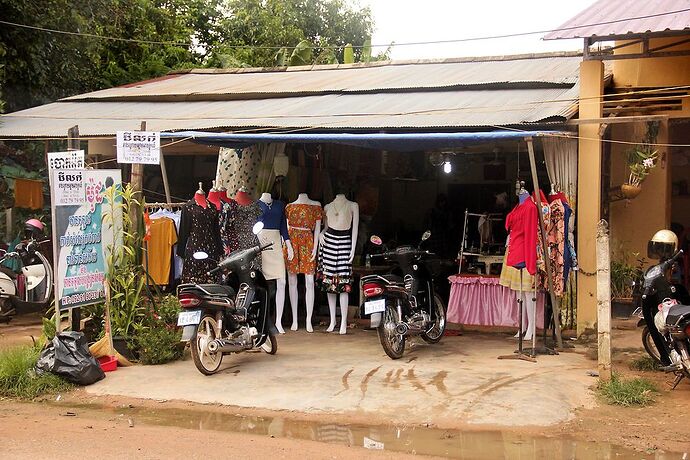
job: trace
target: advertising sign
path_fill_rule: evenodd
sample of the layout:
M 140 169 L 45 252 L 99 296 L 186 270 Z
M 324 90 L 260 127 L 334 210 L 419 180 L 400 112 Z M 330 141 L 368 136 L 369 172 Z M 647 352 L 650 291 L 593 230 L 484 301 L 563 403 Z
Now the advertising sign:
M 80 170 L 58 170 L 53 172 L 51 192 L 52 201 L 55 290 L 56 305 L 62 310 L 97 303 L 105 300 L 104 281 L 107 270 L 107 253 L 114 243 L 115 226 L 121 224 L 121 208 L 115 204 L 114 213 L 112 205 L 105 197 L 106 190 L 112 187 L 121 188 L 121 170 Z
M 48 167 L 48 175 L 50 183 L 52 183 L 52 175 L 54 170 L 77 169 L 84 169 L 85 165 L 85 150 L 72 150 L 74 151 L 58 152 L 51 152 L 47 153 Z
M 116 135 L 117 161 L 119 163 L 160 164 L 160 132 L 138 131 L 118 131 Z

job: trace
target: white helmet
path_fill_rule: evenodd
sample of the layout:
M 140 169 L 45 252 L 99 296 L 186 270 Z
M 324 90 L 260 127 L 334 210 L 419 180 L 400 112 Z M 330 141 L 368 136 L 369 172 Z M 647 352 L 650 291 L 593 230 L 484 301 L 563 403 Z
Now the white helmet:
M 675 233 L 670 230 L 663 229 L 656 232 L 652 238 L 648 243 L 648 257 L 654 259 L 667 259 L 671 257 L 676 253 L 678 246 L 678 239 Z

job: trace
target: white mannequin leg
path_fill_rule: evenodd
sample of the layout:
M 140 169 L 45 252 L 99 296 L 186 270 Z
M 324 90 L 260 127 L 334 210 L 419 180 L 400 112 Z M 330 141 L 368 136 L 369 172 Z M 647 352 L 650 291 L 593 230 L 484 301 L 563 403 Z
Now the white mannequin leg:
M 289 297 L 291 306 L 292 314 L 292 323 L 291 330 L 295 331 L 298 330 L 298 323 L 297 319 L 298 311 L 298 284 L 297 274 L 288 273 Z
M 327 296 L 329 307 L 330 319 L 330 323 L 328 329 L 327 327 L 327 332 L 331 332 L 335 329 L 336 321 L 336 309 L 337 299 L 336 294 L 332 293 L 328 293 Z
M 276 281 L 276 327 L 280 334 L 284 334 L 285 332 L 282 326 L 282 317 L 284 308 L 285 300 L 285 292 L 286 282 L 285 278 L 277 278 Z
M 522 316 L 519 320 L 522 324 L 522 331 L 526 338 L 528 328 L 528 305 L 527 298 L 529 297 L 529 293 L 522 292 L 520 295 L 520 292 L 516 292 L 516 296 L 522 296 L 521 298 L 523 303 L 522 308 Z M 520 334 L 520 330 L 517 331 L 513 338 L 519 338 Z
M 306 291 L 305 295 L 306 305 L 306 326 L 307 332 L 313 332 L 312 319 L 313 312 L 314 308 L 315 294 L 315 283 L 313 274 L 305 274 L 305 283 Z M 292 311 L 295 312 L 294 319 L 296 324 L 296 310 Z
M 341 317 L 340 334 L 343 335 L 347 333 L 347 318 L 349 303 L 349 297 L 348 293 L 344 292 L 340 294 L 340 303 Z
M 527 320 L 527 326 L 525 330 L 524 340 L 531 340 L 534 334 L 535 330 L 536 323 L 535 319 L 536 315 L 536 302 L 533 298 L 533 293 L 527 291 L 524 295 L 524 311 L 526 312 Z M 524 318 L 523 321 L 524 324 Z

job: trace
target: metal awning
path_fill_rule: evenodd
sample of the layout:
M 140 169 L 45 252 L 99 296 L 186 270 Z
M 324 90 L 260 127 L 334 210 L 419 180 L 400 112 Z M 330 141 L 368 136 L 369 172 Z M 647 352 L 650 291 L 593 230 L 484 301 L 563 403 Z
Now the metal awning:
M 197 131 L 186 131 L 171 133 L 161 133 L 161 139 L 188 139 L 198 143 L 236 148 L 240 148 L 259 143 L 332 143 L 372 149 L 404 152 L 456 148 L 493 141 L 512 140 L 520 140 L 525 138 L 554 136 L 563 137 L 568 137 L 575 134 L 562 131 L 532 131 L 510 130 L 495 130 L 497 131 L 441 133 L 437 132 L 423 133 L 307 133 L 303 132 L 283 133 L 213 133 Z

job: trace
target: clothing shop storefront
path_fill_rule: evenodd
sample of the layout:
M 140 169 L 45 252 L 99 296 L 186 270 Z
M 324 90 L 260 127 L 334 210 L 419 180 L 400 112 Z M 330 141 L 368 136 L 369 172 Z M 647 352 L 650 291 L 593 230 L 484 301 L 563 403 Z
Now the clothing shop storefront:
M 389 246 L 417 243 L 424 230 L 432 230 L 426 247 L 438 255 L 439 272 L 452 280 L 440 289 L 449 304 L 448 320 L 461 324 L 514 327 L 519 323 L 516 302 L 520 286 L 533 289 L 532 275 L 543 268 L 536 247 L 515 264 L 526 263 L 521 284 L 518 273 L 505 270 L 506 218 L 514 209 L 512 230 L 537 234 L 536 213 L 524 213 L 517 200 L 533 191 L 536 178 L 544 195 L 547 238 L 553 249 L 553 282 L 566 325 L 575 320 L 575 297 L 564 256 L 575 228 L 565 214 L 576 208 L 577 144 L 567 137 L 565 122 L 577 114 L 578 73 L 581 56 L 571 53 L 526 56 L 296 68 L 273 72 L 255 69 L 180 72 L 166 78 L 78 96 L 4 117 L 0 135 L 36 137 L 60 135 L 63 126 L 77 124 L 88 145 L 88 157 L 101 163 L 114 156 L 113 142 L 108 136 L 146 120 L 148 130 L 160 131 L 173 204 L 151 206 L 151 218 L 171 217 L 174 227 L 166 223 L 164 237 L 149 249 L 150 261 L 169 259 L 173 252 L 179 256 L 178 263 L 163 264 L 159 282 L 206 281 L 207 263 L 190 257 L 199 248 L 217 256 L 259 241 L 275 241 L 275 250 L 263 255 L 260 261 L 265 277 L 275 281 L 276 304 L 298 307 L 299 328 L 312 311 L 330 319 L 354 312 L 359 301 L 358 277 L 378 269 L 368 260 L 370 235 L 379 235 Z M 163 176 L 156 165 L 144 169 L 144 187 L 148 201 L 164 201 Z M 256 238 L 250 229 L 258 219 L 266 224 Z M 290 326 L 293 316 L 287 311 L 282 322 Z M 544 295 L 537 301 L 539 325 Z M 532 140 L 534 174 L 527 141 Z M 29 126 L 32 115 L 44 125 Z M 319 250 L 314 250 L 313 240 L 324 242 Z

